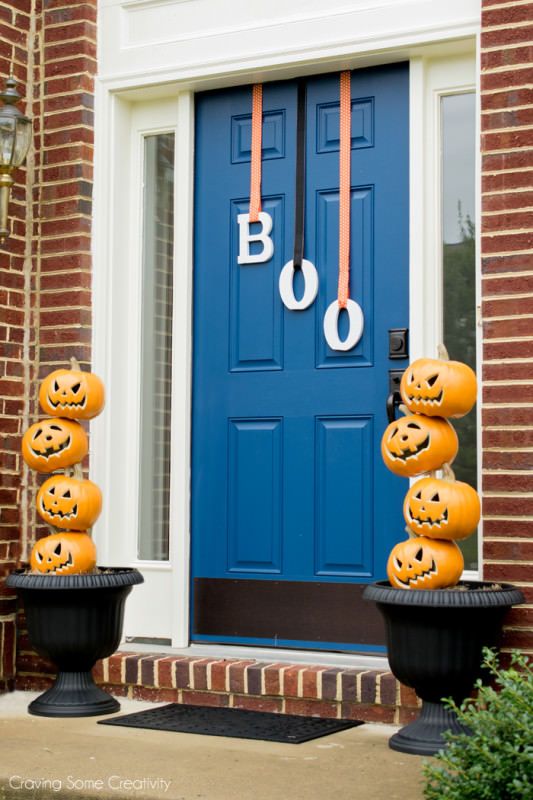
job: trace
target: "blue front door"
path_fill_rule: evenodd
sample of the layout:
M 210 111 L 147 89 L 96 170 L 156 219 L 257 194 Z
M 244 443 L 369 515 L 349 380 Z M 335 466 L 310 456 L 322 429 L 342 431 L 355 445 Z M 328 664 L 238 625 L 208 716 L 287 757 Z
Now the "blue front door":
M 379 650 L 382 643 L 370 620 L 371 608 L 360 602 L 361 586 L 384 577 L 388 551 L 403 535 L 402 503 L 407 483 L 387 471 L 380 457 L 380 439 L 387 424 L 386 409 L 390 370 L 405 368 L 406 362 L 389 358 L 389 330 L 408 327 L 408 65 L 404 63 L 352 72 L 351 257 L 351 295 L 364 310 L 364 334 L 353 351 L 330 351 L 323 334 L 323 314 L 337 295 L 338 246 L 339 73 L 309 78 L 307 82 L 305 257 L 317 267 L 320 285 L 315 302 L 305 311 L 287 311 L 277 290 L 280 270 L 292 256 L 295 185 L 297 83 L 291 80 L 263 85 L 263 210 L 272 215 L 274 254 L 267 263 L 238 264 L 239 236 L 237 215 L 248 212 L 251 134 L 251 86 L 198 94 L 196 103 L 193 430 L 192 469 L 192 640 L 320 648 Z

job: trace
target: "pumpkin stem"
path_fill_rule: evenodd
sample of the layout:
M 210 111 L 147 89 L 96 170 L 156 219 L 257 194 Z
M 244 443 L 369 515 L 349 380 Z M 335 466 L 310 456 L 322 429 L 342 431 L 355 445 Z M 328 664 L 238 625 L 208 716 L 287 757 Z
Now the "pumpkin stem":
M 408 409 L 404 404 L 400 404 L 398 407 L 398 410 L 404 415 L 408 415 L 411 413 Z
M 405 526 L 405 531 L 408 535 L 410 539 L 414 539 L 417 538 L 417 534 L 416 534 L 407 526 Z
M 442 467 L 443 479 L 448 481 L 452 481 L 452 482 L 456 480 L 454 472 L 449 463 L 445 463 Z
M 437 347 L 438 358 L 444 360 L 449 361 L 450 359 L 448 352 L 444 344 L 440 343 Z
M 83 480 L 83 471 L 82 467 L 81 462 L 77 462 L 79 463 L 74 464 L 72 470 L 72 476 L 78 480 Z
M 49 535 L 53 535 L 57 534 L 59 529 L 56 528 L 50 524 L 47 523 L 46 526 L 47 527 L 49 531 Z
M 71 370 L 81 371 L 80 370 L 80 365 L 76 357 L 72 357 L 70 358 Z

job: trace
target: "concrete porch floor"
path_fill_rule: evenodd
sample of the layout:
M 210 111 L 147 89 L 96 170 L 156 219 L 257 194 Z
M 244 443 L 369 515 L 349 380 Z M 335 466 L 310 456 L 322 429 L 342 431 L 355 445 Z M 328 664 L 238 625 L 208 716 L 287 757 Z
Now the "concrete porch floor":
M 299 745 L 294 745 L 97 725 L 98 717 L 59 719 L 37 717 L 27 714 L 27 705 L 38 694 L 18 691 L 0 696 L 0 798 L 43 800 L 60 797 L 90 800 L 169 798 L 173 800 L 291 800 L 353 800 L 358 797 L 368 800 L 423 800 L 422 758 L 394 752 L 388 748 L 388 738 L 397 728 L 389 725 L 367 724 Z M 121 699 L 121 714 L 153 707 L 157 704 Z

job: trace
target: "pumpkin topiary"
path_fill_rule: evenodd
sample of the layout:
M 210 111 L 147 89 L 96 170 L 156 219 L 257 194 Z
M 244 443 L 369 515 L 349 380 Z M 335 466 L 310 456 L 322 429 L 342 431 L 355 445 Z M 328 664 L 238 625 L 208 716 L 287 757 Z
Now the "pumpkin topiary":
M 63 369 L 55 370 L 46 377 L 42 382 L 39 393 L 39 399 L 41 407 L 46 414 L 73 419 L 91 419 L 100 413 L 104 406 L 104 386 L 99 377 L 92 373 L 82 371 L 76 359 L 71 359 L 71 370 Z
M 406 495 L 403 510 L 405 520 L 408 526 L 414 533 L 432 538 L 451 540 L 463 540 L 474 532 L 480 520 L 480 501 L 477 493 L 469 484 L 451 479 L 441 479 L 434 477 L 427 477 L 421 479 L 411 486 Z
M 35 542 L 30 554 L 30 569 L 18 569 L 6 579 L 6 586 L 17 589 L 24 603 L 28 634 L 35 652 L 54 663 L 58 670 L 55 683 L 28 706 L 29 713 L 47 717 L 80 717 L 106 714 L 120 710 L 120 704 L 95 684 L 91 671 L 97 660 L 111 655 L 121 641 L 125 600 L 133 585 L 144 582 L 141 573 L 134 568 L 108 567 L 98 570 L 96 548 L 89 529 L 100 513 L 102 501 L 99 487 L 83 477 L 81 462 L 88 449 L 87 435 L 79 422 L 60 415 L 87 418 L 94 416 L 103 405 L 103 393 L 95 382 L 77 385 L 78 377 L 75 368 L 66 374 L 72 383 L 62 384 L 57 372 L 43 381 L 41 397 L 45 409 L 50 402 L 52 418 L 38 421 L 24 434 L 22 448 L 25 461 L 40 472 L 52 472 L 62 468 L 66 473 L 54 475 L 44 482 L 37 495 L 37 510 L 53 532 Z M 88 394 L 82 395 L 82 386 L 88 387 Z
M 32 425 L 25 433 L 22 440 L 22 455 L 28 466 L 39 472 L 46 473 L 72 466 L 82 460 L 88 452 L 88 441 L 86 433 L 79 423 L 68 419 L 53 418 L 40 420 Z
M 476 401 L 477 383 L 475 374 L 469 366 L 461 362 L 437 359 L 423 358 L 415 361 L 406 369 L 402 377 L 400 391 L 404 403 L 410 412 L 429 416 L 450 417 L 462 417 L 470 411 Z
M 102 496 L 98 485 L 83 478 L 81 462 L 88 452 L 87 434 L 76 418 L 88 419 L 100 412 L 104 402 L 104 391 L 100 379 L 91 373 L 82 373 L 76 359 L 71 359 L 72 370 L 55 370 L 42 381 L 39 394 L 42 407 L 54 416 L 35 422 L 25 433 L 22 440 L 22 455 L 28 466 L 42 473 L 64 470 L 68 472 L 52 476 L 42 484 L 37 494 L 36 505 L 39 514 L 52 530 L 52 534 L 39 540 L 33 547 L 30 560 L 32 571 L 56 575 L 84 574 L 95 570 L 97 557 L 95 546 L 88 532 L 101 512 Z
M 36 507 L 39 514 L 46 523 L 63 529 L 79 531 L 91 528 L 100 514 L 102 506 L 102 495 L 98 486 L 90 480 L 71 477 L 64 475 L 55 475 L 44 482 L 37 493 Z
M 440 589 L 455 585 L 461 576 L 464 566 L 463 556 L 455 541 L 444 541 L 421 536 L 408 539 L 397 544 L 391 551 L 387 565 L 387 575 L 392 586 L 402 589 Z
M 419 415 L 409 415 L 394 421 L 387 427 L 382 438 L 381 451 L 386 466 L 394 473 L 406 477 L 413 477 L 439 468 L 445 463 L 451 463 L 455 457 L 458 449 L 458 440 L 454 429 L 447 420 L 439 418 L 432 418 Z
M 60 532 L 41 539 L 34 545 L 31 553 L 30 562 L 32 571 L 49 574 L 51 573 L 59 575 L 82 574 L 92 572 L 96 565 L 96 548 L 90 536 L 85 532 L 70 533 Z
M 463 557 L 454 540 L 466 539 L 475 529 L 480 519 L 480 502 L 476 491 L 466 483 L 456 481 L 450 466 L 458 450 L 457 436 L 447 417 L 460 417 L 467 413 L 475 403 L 477 386 L 475 374 L 466 364 L 450 361 L 442 344 L 439 348 L 440 359 L 418 359 L 404 371 L 401 381 L 401 395 L 407 409 L 414 413 L 389 424 L 382 438 L 381 451 L 386 466 L 396 474 L 406 477 L 414 477 L 431 472 L 410 487 L 405 497 L 403 510 L 408 532 L 413 538 L 394 547 L 388 560 L 387 571 L 391 584 L 398 589 L 415 588 L 434 589 L 452 587 L 460 578 L 464 565 Z M 443 468 L 443 478 L 437 478 L 434 472 Z

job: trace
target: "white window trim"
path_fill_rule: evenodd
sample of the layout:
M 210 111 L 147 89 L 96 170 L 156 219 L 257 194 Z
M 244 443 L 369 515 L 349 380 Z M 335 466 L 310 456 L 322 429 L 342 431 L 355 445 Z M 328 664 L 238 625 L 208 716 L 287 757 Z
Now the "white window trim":
M 443 340 L 442 183 L 441 134 L 441 99 L 446 96 L 476 91 L 476 140 L 479 141 L 479 63 L 473 54 L 452 58 L 418 59 L 411 62 L 411 109 L 417 106 L 424 126 L 411 126 L 411 191 L 416 194 L 411 203 L 410 239 L 411 255 L 410 278 L 411 360 L 421 357 L 437 357 L 437 347 Z M 481 291 L 480 236 L 480 153 L 477 147 L 475 168 L 476 194 L 475 226 L 476 230 L 476 306 L 479 310 Z M 483 532 L 481 520 L 478 529 L 478 570 L 464 570 L 463 580 L 479 580 L 482 576 L 482 550 Z M 482 334 L 478 324 L 476 340 L 478 374 L 481 374 L 482 352 Z M 478 446 L 481 441 L 481 390 L 477 406 L 477 428 Z M 479 455 L 477 466 L 477 487 L 481 487 L 482 459 Z M 418 148 L 423 154 L 422 162 L 416 155 Z M 422 222 L 423 236 L 417 236 Z M 415 308 L 419 313 L 415 318 Z
M 183 92 L 177 97 L 140 105 L 127 102 L 117 95 L 109 97 L 113 123 L 106 165 L 100 163 L 94 181 L 104 180 L 107 192 L 107 206 L 114 213 L 95 219 L 93 358 L 95 371 L 103 377 L 107 390 L 106 410 L 93 427 L 91 472 L 104 491 L 104 509 L 94 532 L 99 554 L 99 564 L 136 566 L 142 570 L 146 583 L 131 596 L 127 606 L 129 619 L 145 619 L 151 612 L 148 594 L 157 587 L 160 606 L 149 631 L 143 628 L 136 634 L 169 638 L 182 645 L 188 633 L 188 567 L 189 557 L 190 385 L 192 294 L 192 177 L 193 118 L 191 93 Z M 174 379 L 171 415 L 173 441 L 181 443 L 172 449 L 170 496 L 181 500 L 172 504 L 170 523 L 170 558 L 167 563 L 137 560 L 140 444 L 140 361 L 142 285 L 142 213 L 143 145 L 145 136 L 165 132 L 175 132 L 175 174 L 181 177 L 175 181 L 174 290 L 173 297 L 173 341 L 180 344 L 173 348 L 172 368 Z M 108 269 L 97 269 L 98 264 L 108 264 Z M 127 615 L 124 633 L 129 634 Z
M 135 102 L 151 95 L 166 97 L 175 110 L 176 150 L 175 263 L 172 434 L 174 443 L 171 470 L 171 556 L 172 588 L 166 602 L 175 612 L 171 627 L 172 648 L 156 647 L 161 651 L 196 654 L 203 646 L 223 657 L 245 653 L 257 658 L 257 648 L 203 645 L 189 646 L 190 464 L 192 328 L 192 294 L 193 136 L 194 116 L 193 97 L 189 82 L 122 92 L 110 91 L 109 84 L 98 83 L 96 98 L 96 134 L 93 303 L 93 365 L 108 387 L 107 409 L 93 426 L 91 465 L 92 476 L 104 491 L 104 512 L 95 532 L 100 563 L 127 565 L 136 562 L 120 544 L 120 538 L 135 522 L 136 501 L 127 503 L 136 485 L 139 430 L 135 425 L 135 408 L 139 395 L 132 378 L 138 374 L 138 365 L 128 372 L 135 337 L 127 324 L 122 333 L 122 354 L 115 335 L 121 328 L 121 315 L 127 318 L 132 297 L 117 296 L 116 273 L 126 268 L 139 270 L 140 241 L 129 233 L 140 211 L 128 212 L 123 199 L 131 194 L 130 148 L 123 146 L 129 139 Z M 440 203 L 434 195 L 439 160 L 436 155 L 435 124 L 430 98 L 437 85 L 429 76 L 437 64 L 430 51 L 411 58 L 410 222 L 411 306 L 410 337 L 411 358 L 431 354 L 440 338 L 435 307 L 441 300 L 435 270 L 427 270 L 428 264 L 440 265 L 440 241 L 436 252 Z M 261 72 L 261 81 L 275 73 L 276 78 L 295 75 L 288 53 L 286 75 L 279 63 Z M 473 85 L 448 73 L 439 90 L 447 92 Z M 463 40 L 457 43 L 458 56 L 447 63 L 465 64 L 460 54 L 475 48 Z M 345 58 L 328 64 L 328 69 L 362 66 L 361 59 L 348 64 Z M 308 660 L 308 653 L 286 650 L 283 655 L 289 660 Z M 195 81 L 195 89 L 213 88 L 213 78 Z M 119 435 L 128 420 L 133 423 L 133 435 Z M 216 80 L 218 86 L 237 83 L 235 78 L 227 77 Z M 412 56 L 408 48 L 403 53 L 394 52 L 394 61 Z M 424 321 L 412 312 L 422 307 L 428 310 Z M 138 245 L 137 259 L 129 259 L 134 241 Z M 131 595 L 126 606 L 134 614 L 136 604 Z M 155 112 L 161 100 L 146 103 Z M 312 653 L 313 659 L 326 657 L 322 651 Z M 329 664 L 335 659 L 335 654 L 327 654 Z M 134 591 L 141 600 L 142 586 Z M 377 64 L 377 56 L 370 54 L 370 60 Z M 350 664 L 358 662 L 358 656 L 352 656 Z M 166 567 L 153 565 L 156 572 Z M 157 635 L 149 631 L 137 635 Z M 129 398 L 125 407 L 121 397 Z M 382 61 L 392 60 L 385 54 Z M 131 283 L 138 286 L 139 277 Z

